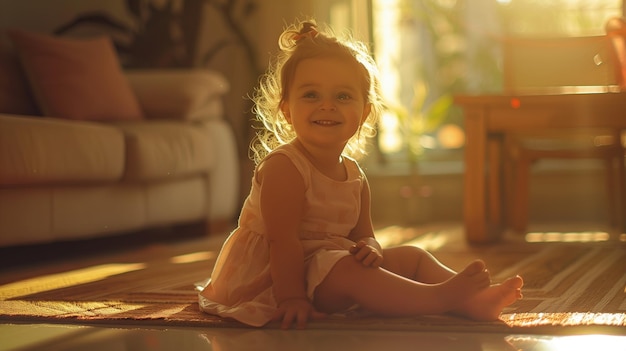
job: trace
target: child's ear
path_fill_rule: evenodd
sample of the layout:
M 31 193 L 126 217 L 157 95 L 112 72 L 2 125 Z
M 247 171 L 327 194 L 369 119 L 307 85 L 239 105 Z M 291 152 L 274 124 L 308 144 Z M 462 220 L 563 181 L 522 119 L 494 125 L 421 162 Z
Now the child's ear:
M 288 103 L 287 101 L 282 101 L 280 105 L 280 109 L 288 123 L 291 123 L 291 117 L 289 108 Z
M 368 102 L 368 103 L 365 104 L 362 115 L 360 123 L 362 125 L 364 124 L 367 118 L 371 112 L 372 104 Z

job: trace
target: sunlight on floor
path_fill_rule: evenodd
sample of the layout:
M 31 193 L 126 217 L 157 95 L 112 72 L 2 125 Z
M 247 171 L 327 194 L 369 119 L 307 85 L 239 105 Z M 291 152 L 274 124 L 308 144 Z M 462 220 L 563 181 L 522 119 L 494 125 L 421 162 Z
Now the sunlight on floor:
M 180 264 L 196 262 L 208 260 L 216 258 L 217 253 L 213 251 L 203 251 L 199 252 L 196 252 L 172 257 L 168 260 L 172 263 L 176 264 Z
M 601 335 L 583 335 L 561 336 L 523 336 L 513 335 L 506 338 L 507 341 L 516 348 L 526 350 L 557 351 L 565 350 L 570 351 L 586 351 L 590 350 L 615 351 L 623 351 L 625 348 L 626 338 L 623 336 Z
M 7 284 L 0 286 L 0 301 L 27 295 L 64 288 L 97 281 L 102 280 L 108 277 L 143 269 L 147 266 L 143 263 L 131 263 L 127 264 L 108 264 L 100 265 L 58 274 L 52 274 Z
M 610 237 L 609 233 L 605 232 L 536 232 L 532 232 L 527 234 L 525 238 L 527 242 L 597 242 L 608 241 Z M 621 239 L 626 239 L 623 234 Z
M 596 326 L 600 325 L 607 326 L 623 326 L 626 322 L 626 313 L 604 313 L 582 312 L 561 312 L 557 313 L 513 313 L 501 315 L 501 320 L 511 327 L 535 327 L 559 325 L 566 326 Z
M 440 233 L 427 233 L 416 239 L 405 244 L 411 246 L 416 246 L 425 250 L 430 251 L 435 251 L 440 248 L 444 246 L 448 241 L 445 235 L 443 235 Z
M 400 244 L 420 247 L 425 250 L 432 251 L 436 250 L 444 246 L 450 239 L 448 231 L 442 230 L 427 231 L 419 232 L 412 227 L 392 226 L 384 228 L 375 231 L 377 240 L 383 248 L 386 248 L 396 246 Z

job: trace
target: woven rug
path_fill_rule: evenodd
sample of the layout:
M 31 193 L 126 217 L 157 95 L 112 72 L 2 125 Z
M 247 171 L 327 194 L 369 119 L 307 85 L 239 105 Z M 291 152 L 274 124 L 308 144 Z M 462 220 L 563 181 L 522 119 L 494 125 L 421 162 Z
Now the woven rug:
M 623 334 L 626 327 L 626 243 L 618 241 L 575 243 L 530 243 L 518 238 L 508 239 L 497 245 L 474 247 L 464 244 L 459 226 L 444 229 L 388 227 L 378 231 L 378 237 L 384 246 L 407 244 L 426 248 L 451 267 L 459 269 L 475 258 L 482 258 L 487 264 L 495 282 L 516 274 L 525 278 L 524 299 L 505 309 L 500 321 L 485 323 L 447 316 L 425 316 L 413 318 L 390 318 L 334 316 L 310 323 L 309 328 L 326 329 L 429 330 L 550 334 L 603 332 Z M 176 246 L 149 247 L 138 252 L 108 259 L 50 268 L 36 276 L 9 281 L 3 278 L 0 287 L 0 321 L 91 324 L 217 327 L 246 327 L 239 323 L 202 313 L 198 309 L 194 283 L 203 280 L 209 275 L 223 238 L 214 238 Z M 278 328 L 274 323 L 266 328 Z

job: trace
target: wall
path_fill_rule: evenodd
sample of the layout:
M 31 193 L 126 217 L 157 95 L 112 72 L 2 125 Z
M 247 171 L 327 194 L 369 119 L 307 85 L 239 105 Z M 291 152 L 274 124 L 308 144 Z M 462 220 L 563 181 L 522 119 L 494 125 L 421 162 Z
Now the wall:
M 413 173 L 405 172 L 390 172 L 374 168 L 365 168 L 372 192 L 372 217 L 375 223 L 392 224 L 416 224 L 430 222 L 461 222 L 463 218 L 463 183 L 462 162 L 456 165 L 430 166 L 428 172 L 418 169 Z M 603 165 L 596 161 L 563 162 L 559 161 L 541 161 L 533 167 L 530 184 L 529 207 L 529 224 L 556 223 L 569 223 L 575 231 L 577 223 L 592 223 L 604 228 L 609 222 L 609 206 L 607 186 Z M 506 201 L 502 207 L 506 209 Z
M 101 10 L 119 18 L 122 22 L 131 23 L 131 18 L 125 10 L 124 0 L 107 0 L 95 1 L 73 0 L 62 0 L 48 1 L 26 0 L 19 1 L 11 0 L 0 0 L 0 27 L 4 28 L 9 27 L 17 27 L 35 31 L 48 32 L 63 23 L 67 23 L 79 13 Z M 101 5 L 106 2 L 106 7 Z

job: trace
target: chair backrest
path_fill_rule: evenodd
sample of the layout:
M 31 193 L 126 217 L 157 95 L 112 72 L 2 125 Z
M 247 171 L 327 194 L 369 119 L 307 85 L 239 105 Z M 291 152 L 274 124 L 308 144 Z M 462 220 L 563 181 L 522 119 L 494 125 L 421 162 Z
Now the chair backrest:
M 616 61 L 615 70 L 619 85 L 622 89 L 626 88 L 626 21 L 622 18 L 612 18 L 607 21 L 605 28 L 608 37 L 612 45 L 615 63 Z
M 580 37 L 545 38 L 513 37 L 505 39 L 503 45 L 503 88 L 506 93 L 530 93 L 567 88 L 602 87 L 617 86 L 615 57 L 608 36 L 588 36 Z

